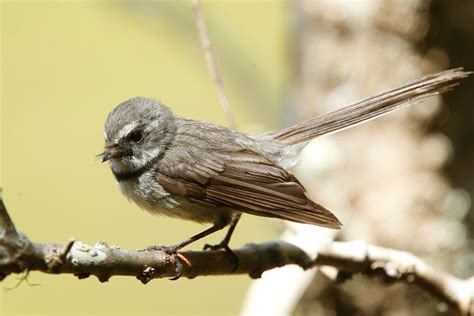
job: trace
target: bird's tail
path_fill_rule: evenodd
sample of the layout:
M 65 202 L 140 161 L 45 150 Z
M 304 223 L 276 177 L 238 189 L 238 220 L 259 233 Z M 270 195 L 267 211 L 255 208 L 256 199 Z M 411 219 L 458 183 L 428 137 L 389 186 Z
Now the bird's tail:
M 307 120 L 275 133 L 273 137 L 282 142 L 288 144 L 295 144 L 308 141 L 316 137 L 350 127 L 412 104 L 416 100 L 447 91 L 458 84 L 460 80 L 465 78 L 472 72 L 466 72 L 461 68 L 457 68 L 425 76 L 421 79 L 394 89 L 365 99 L 333 112 Z

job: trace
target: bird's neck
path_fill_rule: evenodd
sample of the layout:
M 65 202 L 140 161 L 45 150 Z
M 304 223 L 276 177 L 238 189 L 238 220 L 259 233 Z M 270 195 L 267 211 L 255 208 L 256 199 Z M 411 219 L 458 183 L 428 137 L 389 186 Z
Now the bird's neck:
M 139 177 L 146 172 L 153 169 L 158 162 L 162 159 L 165 154 L 165 151 L 161 151 L 160 153 L 151 159 L 140 167 L 136 169 L 128 171 L 116 171 L 112 168 L 112 172 L 114 176 L 118 182 L 135 179 Z

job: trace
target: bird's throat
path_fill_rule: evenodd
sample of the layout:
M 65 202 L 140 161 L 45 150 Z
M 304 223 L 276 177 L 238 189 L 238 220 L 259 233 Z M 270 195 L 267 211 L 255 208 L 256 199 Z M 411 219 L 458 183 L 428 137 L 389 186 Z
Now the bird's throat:
M 147 162 L 141 167 L 132 171 L 124 171 L 120 172 L 114 171 L 112 168 L 112 172 L 117 181 L 122 181 L 135 179 L 139 177 L 144 173 L 155 168 L 157 163 L 162 159 L 165 154 L 164 150 L 157 155 L 153 158 L 151 159 Z

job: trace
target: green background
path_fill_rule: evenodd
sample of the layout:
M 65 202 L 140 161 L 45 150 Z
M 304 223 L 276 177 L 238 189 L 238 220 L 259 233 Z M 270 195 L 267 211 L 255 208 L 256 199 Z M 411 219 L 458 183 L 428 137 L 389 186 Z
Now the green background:
M 129 249 L 143 248 L 150 245 L 175 243 L 205 228 L 200 225 L 157 216 L 152 216 L 126 201 L 117 188 L 108 166 L 101 164 L 95 156 L 103 147 L 103 124 L 109 111 L 121 101 L 138 95 L 159 98 L 179 115 L 225 124 L 224 115 L 220 106 L 201 51 L 189 2 L 105 2 L 99 1 L 57 2 L 26 2 L 2 1 L 1 6 L 1 165 L 0 184 L 3 188 L 5 202 L 18 228 L 35 241 L 64 243 L 72 237 L 90 244 L 100 240 Z M 277 127 L 281 103 L 290 72 L 288 30 L 292 26 L 287 3 L 279 1 L 256 2 L 203 2 L 203 10 L 224 82 L 239 129 L 249 133 Z M 244 276 L 183 279 L 177 281 L 157 280 L 144 286 L 134 278 L 115 277 L 103 285 L 94 278 L 78 281 L 72 276 L 31 273 L 28 280 L 13 290 L 0 292 L 0 315 L 36 314 L 40 315 L 63 314 L 207 314 L 230 315 L 238 312 L 250 279 Z M 244 216 L 232 242 L 232 246 L 278 238 L 279 227 L 276 221 Z M 4 289 L 12 287 L 19 281 L 11 275 L 2 285 Z M 218 242 L 223 234 L 210 237 L 205 242 Z M 199 250 L 204 242 L 189 247 Z

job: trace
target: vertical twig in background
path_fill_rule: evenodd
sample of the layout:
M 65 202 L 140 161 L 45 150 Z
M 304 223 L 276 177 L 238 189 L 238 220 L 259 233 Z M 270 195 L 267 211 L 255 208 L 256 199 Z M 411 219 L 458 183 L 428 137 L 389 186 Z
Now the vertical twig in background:
M 201 9 L 200 2 L 199 0 L 192 0 L 192 4 L 195 17 L 196 26 L 198 31 L 199 39 L 201 43 L 206 60 L 207 64 L 217 91 L 219 101 L 224 111 L 228 125 L 232 128 L 235 128 L 235 122 L 230 110 L 230 103 L 224 92 L 221 79 L 214 56 L 211 43 L 209 38 L 204 20 Z

